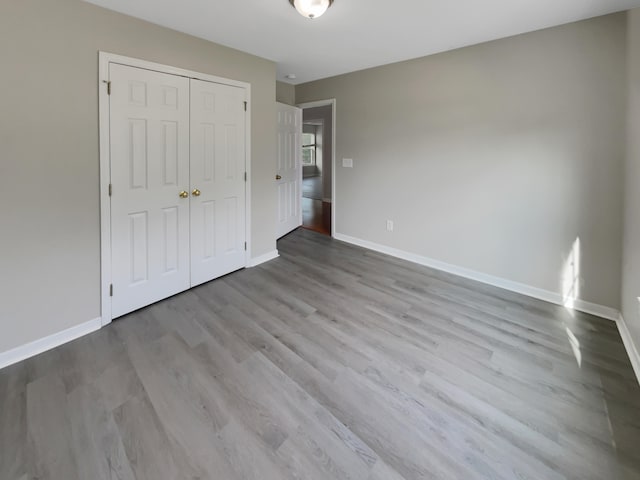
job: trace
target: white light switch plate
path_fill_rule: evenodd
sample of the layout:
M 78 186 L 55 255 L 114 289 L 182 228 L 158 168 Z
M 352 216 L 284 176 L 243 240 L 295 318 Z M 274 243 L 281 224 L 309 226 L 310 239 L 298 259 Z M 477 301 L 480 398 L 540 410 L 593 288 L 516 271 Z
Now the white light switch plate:
M 349 158 L 343 158 L 342 160 L 342 164 L 344 168 L 353 168 L 353 159 Z

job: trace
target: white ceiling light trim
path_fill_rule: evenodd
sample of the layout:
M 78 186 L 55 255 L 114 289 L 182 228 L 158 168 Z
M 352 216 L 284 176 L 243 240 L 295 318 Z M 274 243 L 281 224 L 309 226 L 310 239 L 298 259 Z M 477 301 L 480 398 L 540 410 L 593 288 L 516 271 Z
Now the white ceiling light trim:
M 333 2 L 333 0 L 289 0 L 291 4 L 301 15 L 311 19 L 317 18 L 323 15 Z

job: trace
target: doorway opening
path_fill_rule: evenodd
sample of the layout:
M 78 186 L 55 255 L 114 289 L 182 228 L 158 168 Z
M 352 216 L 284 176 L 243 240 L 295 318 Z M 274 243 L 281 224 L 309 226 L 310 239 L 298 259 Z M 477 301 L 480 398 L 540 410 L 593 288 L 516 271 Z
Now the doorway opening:
M 302 227 L 328 235 L 332 235 L 333 157 L 333 101 L 323 105 L 303 105 L 302 162 L 303 173 L 302 200 Z

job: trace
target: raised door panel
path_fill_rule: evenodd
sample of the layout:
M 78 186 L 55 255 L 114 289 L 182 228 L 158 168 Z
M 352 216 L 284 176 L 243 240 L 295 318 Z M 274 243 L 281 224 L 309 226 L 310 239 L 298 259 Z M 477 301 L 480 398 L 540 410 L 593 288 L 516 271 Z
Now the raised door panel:
M 276 228 L 278 238 L 290 232 L 302 224 L 301 198 L 302 178 L 301 153 L 302 119 L 302 110 L 288 105 L 277 103 L 277 160 L 276 165 L 277 205 Z
M 241 88 L 197 80 L 191 80 L 191 186 L 192 190 L 191 205 L 191 283 L 197 285 L 246 266 L 245 197 L 245 113 L 244 108 L 245 90 Z M 200 191 L 198 195 L 193 195 L 194 190 Z
M 190 282 L 189 241 L 189 200 L 178 195 L 189 187 L 189 84 L 186 78 L 111 63 L 109 71 L 111 83 L 110 108 L 110 121 L 111 181 L 113 188 L 111 199 L 112 263 L 112 279 L 114 294 L 112 298 L 112 317 L 117 317 L 189 288 Z

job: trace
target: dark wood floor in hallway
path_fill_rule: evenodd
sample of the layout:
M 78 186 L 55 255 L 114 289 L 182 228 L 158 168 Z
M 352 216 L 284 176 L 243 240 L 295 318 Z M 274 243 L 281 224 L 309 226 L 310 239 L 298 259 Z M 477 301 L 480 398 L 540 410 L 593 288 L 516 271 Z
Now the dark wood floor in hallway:
M 323 201 L 322 192 L 322 176 L 308 177 L 303 179 L 303 195 L 301 200 L 302 214 L 302 227 L 327 235 L 331 235 L 331 225 L 332 203 Z
M 614 323 L 395 259 L 300 229 L 279 241 L 280 258 L 256 268 L 239 271 L 129 315 L 96 333 L 0 371 L 0 480 L 195 479 L 363 479 L 374 480 L 429 479 L 581 479 L 640 479 L 640 391 Z

